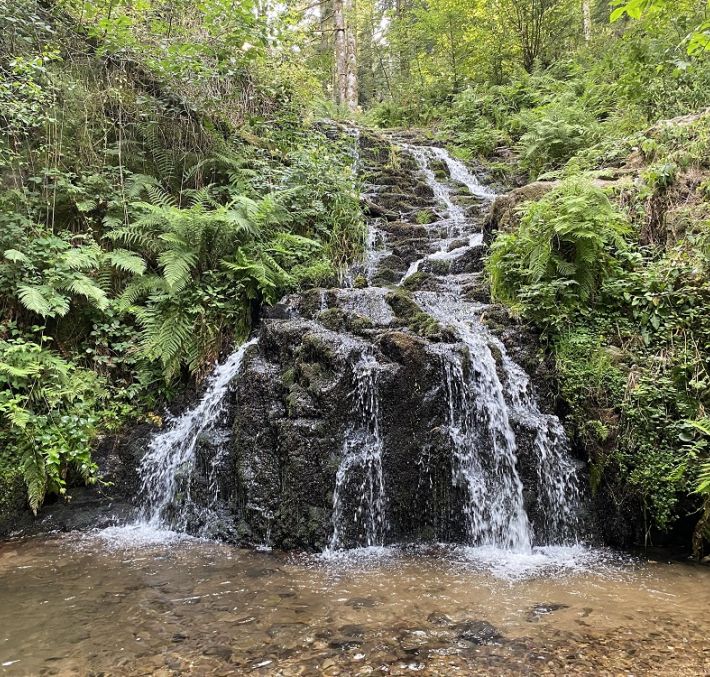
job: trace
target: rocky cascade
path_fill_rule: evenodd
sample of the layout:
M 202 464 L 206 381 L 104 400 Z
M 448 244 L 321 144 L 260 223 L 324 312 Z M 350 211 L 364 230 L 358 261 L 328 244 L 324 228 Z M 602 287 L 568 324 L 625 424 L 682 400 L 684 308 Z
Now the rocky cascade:
M 218 369 L 203 401 L 154 441 L 143 463 L 143 487 L 153 507 L 146 517 L 159 525 L 218 535 L 244 543 L 282 548 L 335 549 L 406 542 L 454 542 L 528 551 L 535 545 L 571 542 L 581 533 L 577 469 L 558 418 L 543 411 L 528 374 L 511 356 L 522 350 L 506 329 L 499 337 L 488 327 L 496 309 L 490 305 L 482 270 L 485 247 L 481 230 L 493 195 L 467 168 L 441 148 L 413 145 L 410 139 L 388 139 L 354 133 L 355 161 L 364 183 L 363 201 L 370 220 L 365 259 L 348 273 L 341 288 L 317 289 L 288 297 L 266 312 L 256 338 Z M 180 431 L 216 388 L 223 388 L 224 404 L 207 406 L 214 420 L 199 425 L 212 432 L 231 427 L 231 435 Z M 169 498 L 155 496 L 160 483 L 169 489 Z M 221 376 L 233 378 L 229 398 Z M 152 467 L 158 481 L 145 480 Z

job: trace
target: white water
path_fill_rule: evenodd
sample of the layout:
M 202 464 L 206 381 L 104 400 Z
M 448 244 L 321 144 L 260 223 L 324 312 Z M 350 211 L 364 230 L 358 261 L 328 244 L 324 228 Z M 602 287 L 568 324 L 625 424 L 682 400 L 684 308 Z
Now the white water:
M 185 530 L 191 504 L 189 478 L 195 466 L 197 445 L 203 435 L 213 432 L 226 405 L 226 396 L 230 385 L 239 372 L 246 351 L 257 342 L 255 338 L 243 344 L 222 363 L 218 365 L 210 377 L 204 394 L 195 405 L 170 422 L 166 430 L 155 436 L 141 462 L 139 472 L 142 482 L 141 493 L 144 501 L 138 522 L 142 529 L 166 529 Z M 216 492 L 216 479 L 220 457 L 219 452 L 210 465 L 208 479 L 210 492 Z
M 465 165 L 460 161 L 452 157 L 444 148 L 434 147 L 426 147 L 428 152 L 435 157 L 445 163 L 453 180 L 466 186 L 470 193 L 475 196 L 480 198 L 489 200 L 494 198 L 496 194 L 492 190 L 481 184 L 477 177 L 471 173 Z
M 432 347 L 440 356 L 449 406 L 448 431 L 453 447 L 453 483 L 465 490 L 467 497 L 464 515 L 470 545 L 511 553 L 537 561 L 548 560 L 549 556 L 533 550 L 534 541 L 560 545 L 574 542 L 578 526 L 579 492 L 574 464 L 569 455 L 569 445 L 561 424 L 556 417 L 542 413 L 535 399 L 528 376 L 508 355 L 504 344 L 492 335 L 478 317 L 482 306 L 465 301 L 461 284 L 452 275 L 443 279 L 445 292 L 418 292 L 415 297 L 420 306 L 443 325 L 452 328 L 466 348 L 466 354 L 446 344 Z M 420 172 L 445 211 L 446 219 L 427 226 L 430 231 L 446 223 L 448 237 L 439 241 L 437 251 L 411 263 L 400 284 L 420 269 L 426 260 L 452 260 L 482 244 L 482 233 L 455 202 L 452 188 L 437 179 L 429 164 L 435 159 L 447 165 L 452 181 L 464 184 L 472 194 L 486 200 L 494 196 L 458 161 L 441 148 L 406 146 L 419 165 Z M 537 472 L 537 511 L 543 518 L 542 533 L 534 534 L 528 518 L 518 466 L 518 443 L 513 427 L 515 422 L 534 432 L 533 450 Z M 465 235 L 469 244 L 451 248 L 452 243 Z
M 356 531 L 355 540 L 365 547 L 381 546 L 384 540 L 385 520 L 385 488 L 382 467 L 383 442 L 380 429 L 380 413 L 378 383 L 379 366 L 372 353 L 364 352 L 353 367 L 354 390 L 352 394 L 354 402 L 353 420 L 345 438 L 340 465 L 337 472 L 333 501 L 333 531 L 328 549 L 333 552 L 343 546 L 343 538 L 353 525 Z M 357 505 L 355 512 L 345 509 L 352 505 L 353 499 Z
M 436 251 L 411 263 L 401 280 L 400 285 L 418 271 L 423 263 L 428 260 L 453 260 L 468 252 L 471 248 L 482 244 L 482 233 L 478 232 L 473 233 L 467 232 L 470 228 L 465 210 L 455 201 L 455 191 L 449 184 L 438 181 L 430 163 L 438 160 L 447 166 L 452 181 L 465 186 L 471 195 L 485 201 L 493 200 L 495 193 L 481 184 L 475 176 L 459 161 L 451 157 L 445 149 L 432 146 L 405 145 L 404 148 L 415 158 L 421 174 L 434 193 L 434 197 L 444 209 L 443 215 L 438 220 L 426 225 L 428 232 L 438 231 L 442 225 L 446 227 L 447 236 L 434 244 Z M 468 236 L 468 245 L 462 246 L 449 250 L 450 245 L 464 235 Z

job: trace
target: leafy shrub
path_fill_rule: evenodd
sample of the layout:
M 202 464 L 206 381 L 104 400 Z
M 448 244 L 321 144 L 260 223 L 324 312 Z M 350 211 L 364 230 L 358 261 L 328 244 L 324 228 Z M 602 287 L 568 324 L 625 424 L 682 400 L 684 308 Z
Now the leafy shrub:
M 597 447 L 618 433 L 619 405 L 622 401 L 626 387 L 626 375 L 614 358 L 612 350 L 606 346 L 603 336 L 597 335 L 582 325 L 563 334 L 555 341 L 555 362 L 560 385 L 561 394 L 571 410 L 570 420 L 576 437 L 593 453 Z M 595 460 L 604 462 L 604 458 Z
M 625 247 L 624 237 L 630 230 L 623 216 L 611 203 L 602 190 L 584 180 L 568 180 L 536 202 L 528 203 L 522 207 L 520 228 L 515 232 L 500 234 L 493 245 L 487 265 L 495 297 L 525 311 L 527 315 L 543 324 L 568 322 L 571 314 L 583 307 L 597 291 L 603 281 L 618 265 L 615 254 Z
M 5 464 L 10 458 L 21 468 L 28 490 L 30 506 L 36 512 L 47 493 L 65 494 L 68 474 L 75 471 L 85 482 L 95 482 L 97 469 L 91 458 L 91 444 L 96 434 L 99 420 L 96 414 L 96 405 L 105 395 L 103 383 L 92 371 L 80 368 L 58 356 L 43 345 L 15 336 L 17 331 L 5 326 L 0 343 L 0 438 Z
M 533 113 L 521 114 L 523 125 L 527 130 L 519 140 L 520 166 L 534 178 L 544 171 L 559 168 L 580 150 L 593 144 L 600 136 L 599 126 L 591 115 L 576 105 L 574 100 L 562 100 Z

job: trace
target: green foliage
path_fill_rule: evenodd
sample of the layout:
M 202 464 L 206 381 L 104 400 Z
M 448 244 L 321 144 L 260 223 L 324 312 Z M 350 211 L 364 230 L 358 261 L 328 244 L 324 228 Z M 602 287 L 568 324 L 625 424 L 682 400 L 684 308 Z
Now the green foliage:
M 27 250 L 7 249 L 4 253 L 4 263 L 0 264 L 0 269 L 5 285 L 10 287 L 9 292 L 27 310 L 44 318 L 65 316 L 68 312 L 73 298 L 82 298 L 100 309 L 105 309 L 108 303 L 106 293 L 90 275 L 100 270 L 104 255 L 98 245 L 90 239 L 84 242 L 84 237 L 74 237 L 68 232 L 61 236 L 47 235 L 28 239 L 21 245 Z
M 616 407 L 623 398 L 626 387 L 626 376 L 624 371 L 617 363 L 619 356 L 610 348 L 604 345 L 603 337 L 592 333 L 587 327 L 581 326 L 560 335 L 556 340 L 554 348 L 557 372 L 559 376 L 561 394 L 570 408 L 570 422 L 578 439 L 593 453 L 618 435 L 619 424 Z M 594 460 L 598 467 L 607 460 L 604 455 L 600 455 Z M 600 467 L 592 476 L 598 478 Z
M 575 100 L 563 99 L 551 106 L 536 110 L 523 117 L 532 118 L 521 124 L 527 130 L 521 137 L 519 143 L 520 165 L 534 178 L 543 171 L 560 168 L 574 155 L 580 150 L 589 146 L 599 138 L 600 133 L 599 126 L 591 115 L 576 105 Z
M 232 343 L 246 337 L 262 303 L 272 303 L 291 289 L 335 282 L 343 267 L 363 249 L 364 229 L 352 166 L 352 139 L 334 141 L 308 119 L 315 78 L 302 63 L 284 63 L 281 50 L 291 38 L 281 32 L 283 16 L 269 23 L 251 2 L 174 3 L 168 8 L 151 2 L 62 1 L 48 5 L 31 0 L 0 2 L 0 121 L 4 134 L 0 136 L 0 466 L 11 479 L 23 475 L 33 511 L 38 509 L 47 493 L 65 495 L 73 485 L 98 479 L 90 450 L 97 436 L 118 430 L 131 421 L 148 417 L 191 378 L 199 379 Z
M 93 372 L 66 361 L 42 345 L 19 337 L 16 329 L 9 326 L 2 329 L 6 337 L 0 339 L 0 437 L 4 455 L 10 456 L 21 469 L 27 486 L 30 506 L 36 512 L 48 492 L 62 494 L 66 492 L 68 473 L 75 472 L 86 482 L 95 482 L 97 469 L 91 458 L 91 443 L 96 434 L 98 420 L 95 412 L 96 404 L 106 395 L 101 381 Z
M 621 213 L 615 209 L 603 191 L 587 182 L 575 179 L 567 181 L 538 201 L 523 205 L 520 228 L 515 232 L 500 235 L 495 241 L 487 264 L 494 296 L 518 308 L 541 323 L 554 322 L 560 324 L 568 323 L 572 315 L 580 311 L 597 292 L 604 280 L 618 267 L 617 252 L 625 247 L 624 235 L 630 230 Z
M 498 235 L 487 265 L 495 293 L 543 330 L 556 364 L 561 395 L 569 412 L 566 422 L 575 440 L 588 451 L 594 488 L 606 487 L 617 502 L 636 504 L 648 529 L 668 529 L 680 515 L 701 508 L 693 546 L 699 554 L 709 524 L 704 474 L 707 462 L 706 440 L 701 428 L 687 421 L 701 421 L 710 402 L 710 376 L 706 353 L 710 344 L 708 223 L 693 221 L 693 214 L 703 214 L 701 181 L 691 200 L 701 199 L 682 229 L 662 246 L 645 244 L 649 202 L 660 210 L 676 209 L 672 200 L 688 200 L 687 175 L 694 176 L 705 167 L 704 149 L 707 122 L 702 116 L 685 127 L 662 127 L 639 143 L 649 163 L 636 182 L 619 183 L 613 201 L 623 204 L 639 227 L 638 242 L 621 212 L 598 187 L 578 177 L 570 178 L 535 203 L 522 206 L 519 230 Z M 593 248 L 584 256 L 577 256 L 576 233 L 582 233 L 584 246 Z M 669 218 L 662 211 L 653 218 Z
M 612 22 L 618 21 L 625 15 L 632 19 L 641 19 L 644 14 L 656 15 L 674 11 L 665 0 L 616 0 L 610 4 L 616 7 L 609 17 Z M 693 29 L 687 41 L 687 53 L 691 55 L 710 50 L 710 22 L 704 21 Z

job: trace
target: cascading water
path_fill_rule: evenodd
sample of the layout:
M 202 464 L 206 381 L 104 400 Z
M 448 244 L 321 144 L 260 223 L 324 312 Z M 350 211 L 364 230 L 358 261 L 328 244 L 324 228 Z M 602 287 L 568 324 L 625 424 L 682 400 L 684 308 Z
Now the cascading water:
M 431 168 L 430 164 L 433 159 L 442 159 L 437 152 L 444 150 L 435 147 L 407 145 L 405 149 L 413 155 L 427 183 L 433 191 L 435 199 L 443 206 L 446 212 L 446 221 L 449 226 L 448 231 L 449 237 L 455 233 L 455 227 L 465 223 L 466 217 L 463 208 L 453 200 L 453 193 L 449 186 L 437 180 L 434 172 Z
M 238 407 L 231 432 L 223 428 L 227 389 L 239 372 L 251 340 L 214 371 L 203 398 L 152 441 L 140 467 L 144 501 L 142 524 L 193 532 L 229 505 L 231 522 L 225 523 L 228 536 L 276 547 L 309 547 L 324 543 L 329 554 L 349 548 L 381 546 L 388 541 L 453 541 L 531 556 L 536 545 L 569 543 L 576 538 L 578 492 L 575 469 L 560 421 L 540 410 L 528 377 L 481 320 L 486 298 L 479 293 L 483 247 L 480 217 L 491 195 L 463 165 L 438 148 L 408 146 L 429 189 L 424 190 L 415 172 L 387 177 L 386 188 L 400 179 L 407 183 L 396 192 L 374 190 L 371 195 L 404 196 L 401 205 L 372 225 L 365 260 L 365 277 L 404 282 L 414 268 L 426 273 L 400 290 L 362 285 L 295 294 L 282 301 L 263 321 L 264 341 L 245 363 L 245 370 L 259 386 L 259 394 L 237 381 Z M 422 237 L 422 226 L 411 222 L 418 208 L 436 213 L 438 220 L 425 226 L 428 237 Z M 222 461 L 229 457 L 234 476 L 229 487 L 219 481 Z M 439 180 L 434 170 L 449 168 L 446 178 Z M 227 503 L 219 496 L 230 491 Z
M 444 148 L 436 147 L 425 147 L 428 153 L 444 163 L 447 167 L 449 171 L 451 179 L 466 186 L 471 195 L 484 199 L 494 199 L 495 193 L 485 186 L 481 184 L 477 177 L 469 171 L 467 167 L 460 161 L 452 157 Z
M 340 465 L 337 472 L 333 501 L 333 530 L 328 549 L 332 551 L 343 547 L 343 537 L 347 533 L 350 540 L 367 547 L 383 544 L 386 524 L 385 509 L 385 489 L 382 465 L 383 443 L 380 427 L 380 408 L 378 386 L 379 365 L 371 353 L 365 351 L 352 367 L 354 410 L 354 419 L 346 433 Z M 357 506 L 353 512 L 346 510 L 354 502 Z
M 203 512 L 204 506 L 195 505 L 190 494 L 190 479 L 196 465 L 198 444 L 203 437 L 216 433 L 217 452 L 207 467 L 208 504 L 216 500 L 218 489 L 217 478 L 225 442 L 223 431 L 219 431 L 219 422 L 226 405 L 226 398 L 230 385 L 238 375 L 246 352 L 258 340 L 252 339 L 242 345 L 214 370 L 203 395 L 197 404 L 172 421 L 167 429 L 154 437 L 139 467 L 143 504 L 138 522 L 155 529 L 168 528 L 181 531 L 186 529 L 195 512 Z
M 435 198 L 445 210 L 443 217 L 427 226 L 428 231 L 440 231 L 442 224 L 446 230 L 446 236 L 436 243 L 437 251 L 411 263 L 400 284 L 419 271 L 422 264 L 428 260 L 452 260 L 464 254 L 471 248 L 482 244 L 482 234 L 466 232 L 469 228 L 465 210 L 456 202 L 454 189 L 448 184 L 438 181 L 431 167 L 431 161 L 438 161 L 446 165 L 453 181 L 466 187 L 470 195 L 484 201 L 489 201 L 495 197 L 494 193 L 480 184 L 477 178 L 459 161 L 451 157 L 445 149 L 437 147 L 406 145 L 406 149 L 415 159 L 421 173 L 433 192 Z M 449 246 L 464 234 L 468 236 L 468 244 L 456 247 L 449 252 Z
M 465 301 L 461 282 L 451 275 L 439 284 L 443 290 L 415 293 L 418 304 L 431 316 L 454 331 L 466 349 L 466 353 L 446 345 L 436 347 L 441 359 L 449 407 L 448 430 L 453 449 L 452 482 L 465 490 L 467 500 L 464 508 L 467 536 L 471 544 L 499 547 L 518 552 L 530 552 L 533 542 L 561 543 L 575 540 L 580 499 L 575 469 L 569 455 L 569 444 L 557 417 L 542 413 L 536 401 L 527 375 L 508 355 L 504 344 L 490 333 L 480 319 L 482 305 Z M 440 147 L 405 146 L 417 162 L 420 172 L 446 212 L 441 221 L 429 224 L 428 229 L 435 233 L 445 223 L 447 236 L 438 243 L 438 251 L 412 263 L 399 284 L 418 271 L 426 260 L 453 260 L 482 245 L 482 234 L 476 230 L 455 200 L 455 189 L 438 180 L 429 163 L 434 159 L 446 165 L 453 182 L 465 185 L 470 193 L 486 201 L 494 196 L 463 165 Z M 541 533 L 534 534 L 526 511 L 523 487 L 518 468 L 518 448 L 513 424 L 519 424 L 534 432 L 533 450 L 537 474 L 537 512 L 543 516 Z M 464 234 L 469 243 L 448 249 L 450 244 Z M 500 356 L 497 362 L 493 352 Z

